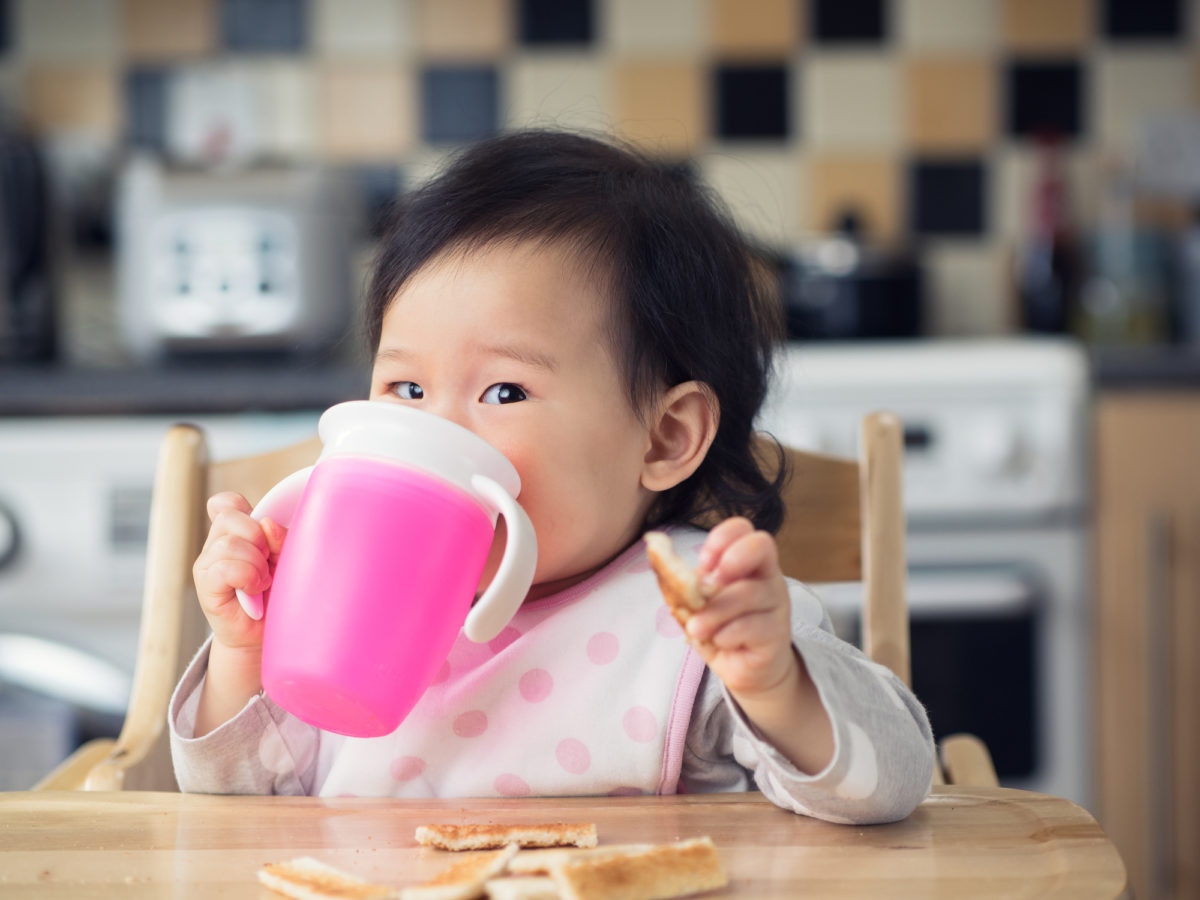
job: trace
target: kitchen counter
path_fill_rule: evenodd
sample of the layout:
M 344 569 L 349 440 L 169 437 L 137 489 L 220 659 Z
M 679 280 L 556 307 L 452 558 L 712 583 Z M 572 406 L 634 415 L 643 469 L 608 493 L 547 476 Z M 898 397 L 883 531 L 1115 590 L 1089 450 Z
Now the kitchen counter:
M 29 416 L 111 414 L 204 413 L 322 409 L 344 400 L 366 397 L 369 380 L 367 363 L 348 359 L 308 359 L 278 358 L 211 361 L 179 361 L 157 367 L 58 365 L 0 365 L 0 416 Z M 1200 389 L 1200 346 L 1095 348 L 1088 352 L 1093 384 L 1097 390 Z
M 105 414 L 206 413 L 322 409 L 345 400 L 366 398 L 370 378 L 366 365 L 337 361 L 274 360 L 268 361 L 177 363 L 154 368 L 98 368 L 47 366 L 0 366 L 0 416 L 32 416 Z
M 1200 345 L 1184 346 L 1108 348 L 1095 348 L 1089 353 L 1093 384 L 1099 391 L 1122 390 L 1162 389 L 1175 390 L 1200 389 Z

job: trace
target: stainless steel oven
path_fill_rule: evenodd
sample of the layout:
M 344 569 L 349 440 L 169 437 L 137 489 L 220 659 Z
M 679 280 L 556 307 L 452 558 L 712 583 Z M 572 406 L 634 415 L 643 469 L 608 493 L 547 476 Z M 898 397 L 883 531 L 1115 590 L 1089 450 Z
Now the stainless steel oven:
M 905 501 L 908 514 L 909 595 L 914 687 L 940 735 L 966 730 L 986 740 L 1003 784 L 1057 794 L 1087 806 L 1090 800 L 1088 562 L 1086 417 L 1089 404 L 1086 356 L 1071 342 L 1013 340 L 844 345 L 790 345 L 761 424 L 786 443 L 826 452 L 854 455 L 860 416 L 876 408 L 899 413 L 905 424 Z M 857 641 L 859 595 L 853 585 L 818 585 L 842 635 Z

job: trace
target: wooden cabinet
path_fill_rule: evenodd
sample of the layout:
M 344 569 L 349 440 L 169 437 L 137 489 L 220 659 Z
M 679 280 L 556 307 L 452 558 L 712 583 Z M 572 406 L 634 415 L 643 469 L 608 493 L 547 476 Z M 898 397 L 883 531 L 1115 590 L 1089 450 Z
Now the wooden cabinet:
M 1140 899 L 1200 897 L 1200 391 L 1162 392 L 1101 393 L 1096 407 L 1095 698 L 1097 816 L 1125 859 L 1134 893 Z

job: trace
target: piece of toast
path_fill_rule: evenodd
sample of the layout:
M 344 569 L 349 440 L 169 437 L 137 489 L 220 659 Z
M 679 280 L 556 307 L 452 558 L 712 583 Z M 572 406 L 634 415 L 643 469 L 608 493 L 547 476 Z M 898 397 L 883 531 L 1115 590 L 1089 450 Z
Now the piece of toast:
M 299 857 L 292 860 L 264 865 L 257 873 L 258 881 L 271 890 L 295 900 L 326 900 L 331 897 L 340 900 L 394 900 L 400 896 L 394 888 L 361 880 L 332 866 L 310 857 Z
M 703 608 L 707 603 L 707 595 L 695 570 L 675 551 L 672 540 L 666 532 L 651 531 L 644 535 L 647 555 L 665 601 L 673 616 L 680 625 L 684 626 L 693 613 Z
M 575 860 L 553 870 L 552 874 L 563 900 L 663 900 L 724 887 L 728 882 L 715 847 L 710 838 L 703 837 L 654 847 L 643 851 Z
M 473 900 L 484 895 L 486 883 L 503 873 L 520 848 L 515 843 L 498 849 L 472 854 L 451 865 L 426 882 L 403 889 L 400 893 L 400 900 Z
M 509 864 L 508 871 L 513 874 L 528 875 L 538 874 L 545 875 L 571 861 L 640 852 L 651 849 L 652 844 L 612 844 L 588 848 L 566 847 L 522 850 Z
M 451 851 L 489 849 L 515 844 L 521 847 L 595 847 L 598 841 L 595 823 L 561 823 L 527 824 L 431 824 L 417 827 L 415 837 L 419 844 Z
M 491 900 L 560 900 L 557 886 L 552 877 L 541 875 L 519 875 L 489 879 L 484 886 L 486 896 Z

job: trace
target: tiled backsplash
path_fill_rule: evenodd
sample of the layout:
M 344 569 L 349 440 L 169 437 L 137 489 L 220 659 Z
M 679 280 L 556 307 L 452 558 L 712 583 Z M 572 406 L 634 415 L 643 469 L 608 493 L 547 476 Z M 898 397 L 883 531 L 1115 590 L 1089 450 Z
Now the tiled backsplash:
M 1129 158 L 1139 125 L 1147 116 L 1200 109 L 1200 1 L 1185 0 L 0 0 L 0 96 L 53 144 L 90 147 L 91 156 L 133 147 L 171 149 L 187 90 L 224 90 L 247 101 L 257 153 L 359 167 L 368 183 L 385 193 L 422 177 L 449 147 L 513 124 L 547 124 L 613 131 L 672 159 L 692 159 L 757 238 L 779 247 L 832 227 L 846 208 L 855 206 L 874 240 L 915 243 L 929 268 L 930 331 L 987 334 L 1012 327 L 1006 275 L 1013 243 L 1023 228 L 1035 134 L 1052 130 L 1068 139 L 1074 206 L 1084 224 L 1093 214 L 1101 164 Z M 60 151 L 60 160 L 90 156 Z

